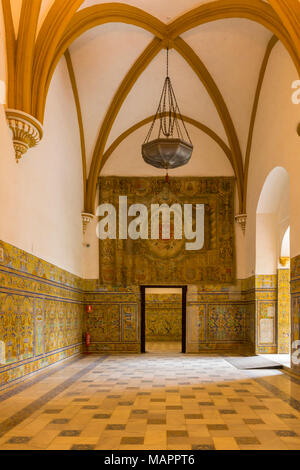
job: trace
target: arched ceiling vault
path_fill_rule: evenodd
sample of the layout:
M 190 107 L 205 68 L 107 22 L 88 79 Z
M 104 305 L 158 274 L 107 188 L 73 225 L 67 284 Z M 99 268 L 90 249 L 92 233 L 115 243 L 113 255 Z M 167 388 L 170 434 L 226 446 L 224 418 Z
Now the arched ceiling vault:
M 108 159 L 120 144 L 129 136 L 137 130 L 147 124 L 153 121 L 155 115 L 152 115 L 140 121 L 123 132 L 109 147 L 105 152 L 102 159 L 99 173 L 100 173 Z M 218 144 L 225 154 L 229 161 L 232 167 L 233 161 L 232 152 L 226 143 L 211 129 L 204 124 L 196 120 L 182 114 L 181 116 L 185 122 L 190 124 L 196 128 L 200 130 L 206 134 Z M 159 116 L 167 115 L 167 113 L 164 113 Z
M 245 212 L 246 212 L 247 187 L 248 185 L 248 175 L 253 137 L 255 121 L 258 108 L 259 100 L 263 84 L 264 77 L 271 54 L 274 47 L 278 41 L 278 37 L 274 36 L 273 35 L 268 44 L 262 63 L 259 75 L 251 116 L 248 135 L 247 145 L 245 159 L 244 184 L 244 195 L 243 200 Z
M 232 164 L 235 175 L 237 179 L 237 184 L 240 204 L 242 207 L 243 189 L 242 191 L 243 169 L 243 164 L 241 151 L 239 142 L 233 122 L 224 99 L 218 87 L 204 64 L 199 57 L 195 54 L 193 50 L 185 41 L 179 37 L 174 40 L 174 47 L 185 59 L 193 69 L 202 83 L 203 83 L 215 106 L 219 115 L 225 130 L 232 153 Z
M 78 123 L 80 138 L 81 147 L 82 167 L 83 186 L 84 190 L 83 192 L 84 206 L 86 206 L 86 186 L 85 188 L 87 177 L 86 149 L 85 137 L 84 130 L 82 114 L 81 108 L 80 99 L 73 66 L 71 57 L 68 48 L 65 52 L 65 56 L 73 94 L 76 107 Z
M 269 2 L 285 27 L 293 41 L 298 58 L 300 57 L 300 5 L 299 0 L 269 0 Z
M 259 23 L 268 29 L 280 39 L 286 47 L 300 74 L 300 60 L 297 55 L 295 47 L 280 20 L 269 5 L 259 0 L 220 0 L 204 4 L 183 15 L 168 26 L 144 11 L 126 4 L 117 3 L 99 4 L 76 12 L 61 37 L 55 32 L 59 29 L 59 20 L 55 20 L 56 28 L 52 25 L 47 28 L 43 26 L 38 36 L 34 65 L 33 94 L 33 101 L 38 101 L 33 109 L 36 118 L 42 121 L 47 91 L 52 75 L 58 61 L 68 47 L 75 39 L 94 26 L 110 22 L 122 22 L 132 24 L 144 28 L 160 39 L 174 39 L 184 32 L 202 24 L 224 18 L 245 18 Z M 46 22 L 49 16 L 53 16 L 56 4 L 60 0 L 56 0 L 47 17 Z M 62 11 L 58 18 L 63 18 Z M 71 1 L 73 4 L 82 2 Z M 68 10 L 68 19 L 71 14 Z M 65 1 L 64 5 L 71 2 Z
M 69 71 L 77 109 L 83 159 L 83 179 L 88 181 L 85 190 L 85 210 L 93 213 L 98 175 L 104 163 L 111 153 L 114 146 L 133 131 L 134 126 L 122 133 L 105 153 L 105 147 L 113 125 L 123 103 L 137 80 L 161 49 L 167 46 L 174 48 L 192 68 L 205 87 L 217 111 L 226 133 L 228 145 L 213 130 L 191 118 L 186 116 L 186 121 L 204 131 L 220 144 L 232 165 L 237 181 L 240 212 L 246 212 L 246 203 L 247 179 L 253 131 L 257 107 L 264 75 L 271 52 L 278 38 L 284 44 L 299 73 L 300 65 L 299 10 L 298 0 L 270 0 L 271 5 L 259 0 L 221 0 L 204 3 L 167 24 L 144 11 L 126 4 L 116 3 L 99 4 L 77 11 L 84 4 L 84 0 L 54 0 L 36 38 L 41 1 L 23 0 L 20 16 L 18 35 L 15 36 L 10 0 L 2 0 L 4 15 L 8 56 L 8 107 L 19 109 L 28 113 L 43 122 L 47 92 L 56 66 L 61 57 L 65 54 Z M 223 96 L 216 83 L 204 64 L 191 47 L 179 36 L 185 32 L 200 25 L 225 18 L 244 18 L 258 23 L 276 35 L 269 42 L 261 67 L 250 122 L 246 154 L 244 164 L 238 136 L 233 121 Z M 103 24 L 115 22 L 130 24 L 148 31 L 153 35 L 153 39 L 131 67 L 115 94 L 102 123 L 93 154 L 92 163 L 87 176 L 84 136 L 79 96 L 70 54 L 66 50 L 77 38 L 90 29 Z M 139 127 L 150 117 L 135 124 Z

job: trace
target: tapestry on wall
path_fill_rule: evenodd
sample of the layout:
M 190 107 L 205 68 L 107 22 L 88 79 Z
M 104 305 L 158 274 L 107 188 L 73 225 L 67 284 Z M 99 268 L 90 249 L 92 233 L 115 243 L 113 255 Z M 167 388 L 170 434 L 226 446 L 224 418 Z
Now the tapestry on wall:
M 116 210 L 117 228 L 119 221 L 119 206 L 120 196 L 127 196 L 126 208 L 134 204 L 143 204 L 148 210 L 149 216 L 148 235 L 147 239 L 120 239 L 118 229 L 116 229 L 116 239 L 107 238 L 100 240 L 100 282 L 104 284 L 126 285 L 182 283 L 233 283 L 235 279 L 234 199 L 234 193 L 235 181 L 233 177 L 172 177 L 167 183 L 164 178 L 148 177 L 99 177 L 99 204 L 112 204 Z M 151 238 L 151 210 L 153 206 L 165 204 L 170 207 L 175 204 L 181 206 L 184 215 L 184 204 L 192 205 L 192 221 L 193 231 L 197 233 L 197 205 L 202 206 L 204 213 L 204 224 L 203 228 L 204 242 L 200 249 L 186 250 L 187 242 L 193 241 L 185 239 L 185 232 L 183 228 L 182 239 L 178 239 L 178 235 L 174 235 L 174 225 L 175 215 L 171 211 L 170 224 L 170 233 L 167 240 L 164 233 L 163 220 L 159 219 L 159 235 L 158 239 Z M 128 224 L 135 218 L 128 216 Z

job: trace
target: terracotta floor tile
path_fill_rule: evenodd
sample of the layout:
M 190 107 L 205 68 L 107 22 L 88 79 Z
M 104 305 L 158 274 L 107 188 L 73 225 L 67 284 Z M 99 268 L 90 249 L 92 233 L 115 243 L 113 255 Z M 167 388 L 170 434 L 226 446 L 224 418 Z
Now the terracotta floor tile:
M 0 403 L 0 449 L 98 450 L 133 450 L 137 449 L 158 450 L 205 450 L 300 449 L 300 412 L 298 387 L 289 376 L 277 370 L 251 371 L 234 369 L 223 357 L 213 356 L 183 355 L 174 352 L 163 354 L 152 353 L 146 355 L 110 356 L 92 368 L 78 380 L 71 381 L 74 374 L 87 368 L 95 360 L 95 356 L 85 357 L 84 361 L 75 361 L 62 371 L 57 370 L 32 385 L 28 381 L 28 387 L 16 394 L 12 394 Z M 48 399 L 43 398 L 58 385 L 60 390 Z M 18 384 L 10 390 L 17 390 Z

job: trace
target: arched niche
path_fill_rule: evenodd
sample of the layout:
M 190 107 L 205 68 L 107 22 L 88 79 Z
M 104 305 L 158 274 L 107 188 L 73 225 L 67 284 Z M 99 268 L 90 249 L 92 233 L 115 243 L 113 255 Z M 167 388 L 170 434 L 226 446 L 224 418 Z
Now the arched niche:
M 261 275 L 269 275 L 276 274 L 281 253 L 281 246 L 284 235 L 290 223 L 290 184 L 288 172 L 282 167 L 275 167 L 269 174 L 266 179 L 262 188 L 256 211 L 256 274 Z
M 290 180 L 288 172 L 282 167 L 275 167 L 267 176 L 263 185 L 257 207 L 256 220 L 256 270 L 257 282 L 256 301 L 257 349 L 258 353 L 268 353 L 289 354 L 290 346 L 290 279 L 289 264 L 290 242 L 289 238 L 290 228 Z

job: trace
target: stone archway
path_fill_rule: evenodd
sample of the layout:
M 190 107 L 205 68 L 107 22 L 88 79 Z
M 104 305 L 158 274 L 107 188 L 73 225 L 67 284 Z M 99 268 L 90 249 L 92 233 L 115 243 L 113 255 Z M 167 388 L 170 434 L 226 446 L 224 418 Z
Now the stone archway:
M 290 316 L 290 308 L 289 265 L 284 266 L 285 261 L 282 255 L 288 249 L 289 241 L 285 235 L 290 223 L 289 190 L 290 185 L 288 172 L 282 167 L 276 167 L 268 175 L 262 188 L 257 208 L 256 219 L 256 352 L 273 354 L 289 352 L 290 336 L 289 332 Z

